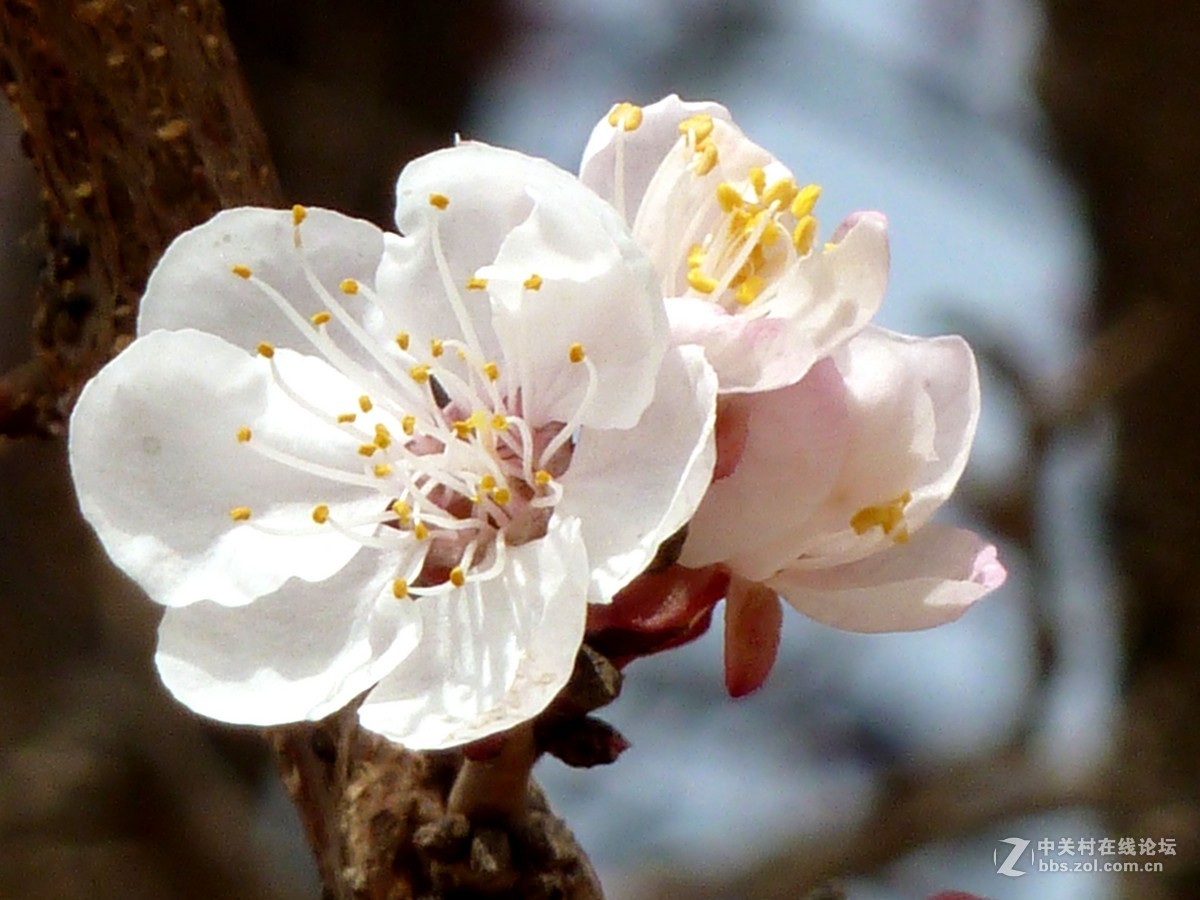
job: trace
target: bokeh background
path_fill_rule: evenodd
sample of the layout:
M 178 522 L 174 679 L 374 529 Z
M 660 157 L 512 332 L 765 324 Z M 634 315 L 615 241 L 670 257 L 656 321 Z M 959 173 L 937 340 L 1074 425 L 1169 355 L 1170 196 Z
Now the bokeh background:
M 1064 166 L 1063 97 L 1114 90 L 1110 82 L 1078 83 L 1092 61 L 1072 55 L 1064 36 L 1088 31 L 1089 6 L 1027 0 L 519 0 L 400 4 L 379 0 L 289 4 L 228 2 L 229 26 L 290 197 L 389 222 L 392 181 L 406 159 L 463 136 L 514 147 L 574 170 L 591 127 L 619 99 L 648 103 L 670 92 L 725 103 L 743 129 L 806 180 L 823 184 L 824 233 L 854 209 L 883 209 L 891 221 L 893 275 L 880 323 L 913 334 L 964 333 L 976 344 L 985 378 L 983 422 L 958 504 L 944 516 L 996 536 L 1011 573 L 1009 583 L 955 624 L 920 634 L 859 637 L 788 616 L 778 666 L 761 692 L 735 703 L 722 692 L 719 623 L 697 644 L 631 666 L 623 697 L 606 712 L 634 746 L 611 768 L 577 772 L 549 759 L 537 773 L 618 899 L 799 897 L 799 885 L 837 873 L 850 898 L 915 898 L 953 887 L 1002 898 L 1190 897 L 1199 831 L 1194 803 L 1136 805 L 1123 773 L 1144 763 L 1121 738 L 1132 643 L 1121 631 L 1127 597 L 1112 483 L 1126 421 L 1111 401 L 1154 352 L 1127 357 L 1159 319 L 1154 292 L 1129 298 L 1133 325 L 1094 298 L 1107 253 L 1094 178 L 1073 186 Z M 295 818 L 257 735 L 200 721 L 167 699 L 152 675 L 155 609 L 106 564 L 77 513 L 60 441 L 0 443 L 0 897 L 316 897 L 320 891 Z M 0 354 L 5 371 L 26 358 L 38 261 L 37 195 L 13 115 L 0 110 L 0 245 L 4 318 Z M 1175 838 L 1180 858 L 1163 858 L 1166 875 L 1124 880 L 1098 873 L 997 876 L 994 855 L 1009 838 Z M 1035 88 L 1059 100 L 1049 121 Z M 1194 715 L 1183 690 L 1172 714 Z M 1189 523 L 1186 490 L 1175 522 Z M 1153 627 L 1191 629 L 1186 619 Z

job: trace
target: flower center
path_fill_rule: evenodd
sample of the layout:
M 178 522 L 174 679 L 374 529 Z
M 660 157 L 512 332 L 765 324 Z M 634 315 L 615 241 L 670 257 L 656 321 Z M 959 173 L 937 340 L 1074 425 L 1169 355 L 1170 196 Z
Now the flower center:
M 909 539 L 909 531 L 904 518 L 904 512 L 911 499 L 911 493 L 906 491 L 899 496 L 879 504 L 865 507 L 854 514 L 850 520 L 851 527 L 857 535 L 862 535 L 875 527 L 880 527 L 885 535 L 889 536 L 897 543 L 906 543 Z
M 339 512 L 317 497 L 307 525 L 282 529 L 257 522 L 248 506 L 229 510 L 234 523 L 276 534 L 307 534 L 329 527 L 369 547 L 397 554 L 393 593 L 397 598 L 435 595 L 496 576 L 504 570 L 506 549 L 543 537 L 562 490 L 559 479 L 568 468 L 580 422 L 594 394 L 598 376 L 581 343 L 568 348 L 569 369 L 587 382 L 582 401 L 568 421 L 530 422 L 524 414 L 527 386 L 508 376 L 507 367 L 487 357 L 444 257 L 435 218 L 431 246 L 445 294 L 459 326 L 459 336 L 433 337 L 421 348 L 396 322 L 397 304 L 384 303 L 369 286 L 349 277 L 340 281 L 336 294 L 323 285 L 306 258 L 300 230 L 308 212 L 298 206 L 293 209 L 294 245 L 304 277 L 325 308 L 306 318 L 282 294 L 243 265 L 233 266 L 232 273 L 253 285 L 284 314 L 315 352 L 362 391 L 353 407 L 340 410 L 322 409 L 290 383 L 271 343 L 260 343 L 257 349 L 278 388 L 309 415 L 352 436 L 357 447 L 347 451 L 343 466 L 332 466 L 302 459 L 256 437 L 250 425 L 239 428 L 236 439 L 251 451 L 302 472 L 379 494 L 377 510 L 365 516 Z M 371 303 L 396 331 L 387 343 L 372 337 L 343 304 L 352 301 Z M 343 336 L 361 352 L 350 353 L 328 331 L 332 322 L 340 324 Z M 433 210 L 444 211 L 451 201 L 443 194 L 432 194 L 428 201 Z M 463 287 L 466 291 L 486 291 L 486 280 L 472 276 Z M 523 285 L 527 291 L 539 290 L 543 278 L 532 273 Z

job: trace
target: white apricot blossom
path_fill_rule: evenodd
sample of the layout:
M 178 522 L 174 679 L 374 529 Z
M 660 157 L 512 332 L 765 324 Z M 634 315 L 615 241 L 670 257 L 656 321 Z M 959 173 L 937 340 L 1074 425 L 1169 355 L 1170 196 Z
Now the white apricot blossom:
M 702 345 L 718 373 L 722 393 L 772 390 L 795 383 L 819 360 L 863 327 L 879 308 L 886 287 L 889 263 L 886 218 L 878 212 L 859 212 L 847 218 L 826 243 L 819 240 L 815 208 L 822 189 L 816 184 L 798 182 L 786 166 L 743 134 L 724 107 L 712 102 L 685 102 L 673 94 L 644 108 L 620 102 L 594 129 L 583 156 L 580 178 L 616 207 L 656 266 L 676 342 Z
M 566 682 L 582 639 L 587 603 L 605 603 L 652 559 L 659 544 L 689 520 L 711 478 L 716 377 L 698 350 L 673 348 L 653 269 L 613 210 L 565 171 L 515 152 L 469 143 L 425 156 L 406 167 L 397 184 L 397 235 L 328 210 L 235 208 L 182 235 L 170 246 L 147 283 L 134 342 L 85 387 L 71 420 L 70 459 L 81 508 L 110 555 L 165 610 L 155 662 L 166 686 L 191 709 L 224 721 L 264 725 L 324 717 L 371 688 L 358 713 L 364 726 L 415 749 L 448 747 L 500 732 L 540 712 Z

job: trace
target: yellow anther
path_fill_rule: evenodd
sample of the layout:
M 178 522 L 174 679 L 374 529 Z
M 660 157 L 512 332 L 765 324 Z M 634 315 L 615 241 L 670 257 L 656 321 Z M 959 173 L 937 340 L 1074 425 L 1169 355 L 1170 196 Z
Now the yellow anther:
M 400 349 L 404 351 L 408 350 L 410 343 L 410 334 L 402 331 L 397 334 L 395 338 L 395 342 Z
M 357 417 L 356 413 L 342 413 L 337 416 L 336 420 L 338 424 L 347 424 L 355 422 Z
M 360 410 L 364 413 L 370 412 L 373 408 L 373 403 L 368 395 L 363 394 L 358 399 L 358 403 Z
M 511 500 L 511 491 L 507 488 L 502 487 L 496 489 L 493 493 L 492 498 L 497 505 L 504 506 Z
M 441 339 L 434 338 L 430 340 L 431 350 L 431 355 L 435 358 L 441 357 L 444 352 L 444 341 Z
M 251 509 L 248 507 L 243 506 L 239 507 L 236 507 L 230 510 L 230 517 L 235 521 L 239 522 L 249 520 L 251 517 Z
M 748 178 L 757 196 L 762 198 L 766 187 L 766 177 L 764 169 L 760 167 L 751 167 L 748 172 Z
M 787 178 L 778 180 L 769 186 L 763 194 L 762 199 L 763 204 L 770 206 L 771 204 L 778 203 L 780 209 L 788 207 L 798 193 L 799 189 L 794 180 Z
M 483 365 L 482 370 L 486 376 L 491 381 L 496 381 L 499 377 L 499 370 L 497 364 L 493 361 L 489 361 Z
M 472 277 L 468 279 L 466 286 L 468 290 L 478 291 L 485 290 L 488 284 L 487 279 L 476 277 Z
M 692 115 L 680 122 L 678 128 L 680 133 L 684 135 L 691 135 L 697 143 L 705 140 L 713 132 L 714 124 L 711 115 L 700 113 Z
M 551 474 L 546 469 L 540 469 L 535 472 L 534 479 L 537 486 L 544 487 L 550 484 L 553 479 Z
M 899 526 L 903 526 L 904 509 L 911 500 L 911 493 L 906 491 L 900 496 L 881 504 L 865 507 L 852 516 L 850 524 L 856 534 L 861 535 L 878 525 L 888 536 Z M 902 529 L 903 537 L 897 536 L 895 540 L 902 542 L 908 538 L 907 528 Z
M 393 467 L 387 463 L 380 463 L 375 465 L 373 471 L 376 478 L 384 478 L 390 476 L 393 471 Z
M 479 484 L 480 490 L 484 492 L 489 492 L 496 488 L 497 482 L 495 478 L 492 474 L 488 473 L 481 478 Z
M 728 231 L 730 235 L 734 235 L 742 231 L 746 230 L 748 224 L 752 221 L 754 214 L 749 211 L 745 208 L 736 208 L 731 213 L 729 218 Z
M 411 378 L 416 382 L 422 384 L 428 382 L 430 378 L 430 366 L 427 364 L 417 364 L 412 367 L 409 373 Z
M 629 102 L 620 102 L 615 105 L 610 112 L 607 119 L 610 126 L 622 128 L 626 132 L 633 131 L 639 127 L 643 119 L 643 108 Z
M 583 361 L 586 355 L 583 345 L 580 343 L 574 343 L 570 345 L 568 354 L 569 360 L 573 363 L 579 363 Z
M 822 189 L 819 185 L 811 183 L 799 189 L 791 204 L 790 210 L 793 216 L 799 219 L 811 213 L 822 193 Z
M 419 541 L 425 540 L 429 535 L 429 528 L 422 522 L 417 522 L 413 528 L 413 536 Z
M 714 292 L 718 284 L 717 280 L 701 271 L 698 267 L 689 271 L 687 277 L 688 284 L 699 293 L 710 294 Z
M 509 424 L 507 417 L 502 414 L 497 413 L 492 416 L 491 423 L 492 428 L 496 430 L 503 430 L 507 429 Z
M 402 429 L 407 436 L 412 436 L 414 432 L 416 421 L 415 416 L 410 414 L 404 416 L 401 422 Z
M 314 522 L 318 524 L 324 524 L 328 521 L 330 513 L 328 505 L 324 504 L 318 504 L 312 511 L 311 516 Z
M 688 252 L 686 261 L 689 269 L 698 268 L 704 263 L 707 254 L 702 245 L 697 243 L 692 245 Z
M 392 444 L 392 436 L 386 426 L 380 423 L 375 425 L 375 435 L 374 444 L 380 449 L 386 449 Z
M 275 355 L 275 348 L 269 343 L 265 342 L 261 342 L 257 345 L 256 350 L 257 354 L 265 358 L 270 359 Z
M 351 295 L 355 295 L 359 293 L 360 286 L 358 281 L 352 278 L 346 278 L 339 283 L 339 288 L 344 294 Z
M 304 206 L 297 204 L 292 207 L 292 220 L 294 226 L 299 226 L 306 218 L 308 213 Z
M 450 201 L 448 197 L 439 193 L 430 193 L 428 200 L 430 205 L 440 210 L 445 210 L 448 206 Z
M 716 166 L 719 160 L 717 145 L 711 140 L 704 140 L 697 148 L 693 171 L 695 175 L 701 177 L 710 173 Z
M 331 320 L 332 316 L 328 311 L 321 311 L 311 316 L 310 319 L 311 324 L 316 327 L 326 324 Z
M 810 253 L 817 229 L 818 222 L 812 215 L 805 215 L 798 222 L 792 234 L 792 242 L 797 252 L 802 256 Z
M 397 516 L 402 523 L 407 522 L 411 517 L 412 511 L 409 504 L 402 500 L 397 500 L 391 505 L 391 509 Z
M 242 426 L 237 433 L 237 440 L 241 443 L 246 443 L 250 441 L 252 437 L 252 432 L 250 428 L 246 426 Z
M 474 429 L 469 421 L 458 420 L 451 424 L 458 438 L 466 440 L 471 435 Z
M 782 235 L 783 232 L 773 219 L 769 219 L 763 227 L 759 240 L 760 244 L 768 247 L 774 245 Z
M 248 279 L 252 276 L 252 272 L 250 268 L 242 264 L 238 264 L 231 267 L 231 272 L 235 275 L 243 279 Z
M 740 304 L 744 306 L 749 305 L 759 296 L 765 285 L 765 281 L 761 276 L 755 275 L 750 275 L 738 286 L 735 292 L 735 300 Z
M 735 209 L 743 206 L 745 202 L 740 192 L 731 184 L 727 182 L 721 182 L 717 185 L 716 192 L 716 196 L 723 212 L 729 213 Z
M 358 451 L 359 455 L 369 458 L 377 452 L 379 448 L 374 444 L 363 444 L 359 446 Z
M 465 584 L 466 578 L 465 573 L 460 566 L 454 566 L 449 573 L 449 581 L 456 587 L 461 587 Z
M 524 287 L 529 290 L 535 291 L 539 290 L 543 284 L 543 278 L 535 273 L 529 276 L 523 283 Z
M 393 596 L 397 599 L 403 599 L 409 596 L 408 587 L 408 582 L 404 579 L 395 579 L 392 583 L 392 590 Z

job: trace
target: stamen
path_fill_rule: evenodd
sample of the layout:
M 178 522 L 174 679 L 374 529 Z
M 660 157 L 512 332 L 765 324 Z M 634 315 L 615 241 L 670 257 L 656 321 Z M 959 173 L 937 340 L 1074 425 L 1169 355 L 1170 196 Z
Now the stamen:
M 477 291 L 486 290 L 488 284 L 487 279 L 476 277 L 472 277 L 468 279 L 466 286 L 468 290 Z
M 422 522 L 417 522 L 414 526 L 412 531 L 413 535 L 418 541 L 422 541 L 428 538 L 429 534 L 429 528 Z
M 292 207 L 292 219 L 294 227 L 299 227 L 302 222 L 307 218 L 307 211 L 304 206 L 297 204 Z
M 339 283 L 339 288 L 344 294 L 351 295 L 355 295 L 359 293 L 360 286 L 356 280 L 351 278 L 346 278 Z
M 251 510 L 249 507 L 241 506 L 230 510 L 229 515 L 233 521 L 238 522 L 248 521 L 251 517 Z
M 690 116 L 679 123 L 678 129 L 681 134 L 688 136 L 697 144 L 707 139 L 712 133 L 714 126 L 712 116 L 707 114 L 699 113 Z
M 582 346 L 574 345 L 579 347 L 581 356 L 578 361 L 586 367 L 588 379 L 583 398 L 575 412 L 543 450 L 539 458 L 539 468 L 544 468 L 547 462 L 553 458 L 555 454 L 576 432 L 585 413 L 589 408 L 594 396 L 598 380 L 595 364 L 582 353 Z M 572 363 L 576 361 L 572 352 Z
M 696 176 L 702 177 L 710 173 L 716 166 L 718 162 L 718 149 L 715 143 L 710 139 L 704 141 L 698 146 L 693 171 Z
M 314 327 L 319 327 L 328 323 L 332 317 L 328 311 L 321 311 L 311 316 L 310 321 Z
M 437 193 L 430 193 L 428 200 L 430 205 L 440 210 L 445 210 L 449 204 L 449 198 L 443 194 Z
M 401 421 L 402 429 L 407 436 L 413 436 L 416 421 L 415 416 L 411 415 L 405 415 Z
M 462 587 L 466 581 L 466 577 L 462 567 L 456 566 L 449 572 L 449 581 L 456 587 Z
M 397 599 L 403 599 L 409 596 L 409 590 L 408 583 L 405 579 L 399 578 L 392 581 L 392 590 L 393 596 Z
M 816 219 L 810 215 L 806 215 L 799 220 L 792 234 L 792 242 L 797 252 L 801 255 L 806 255 L 811 251 L 818 224 Z
M 336 420 L 338 424 L 348 424 L 356 422 L 357 416 L 355 413 L 343 413 L 338 415 Z
M 745 201 L 740 192 L 733 185 L 728 182 L 720 182 L 716 189 L 716 198 L 723 212 L 727 214 L 731 212 L 736 208 L 740 208 L 745 205 Z
M 499 370 L 497 365 L 494 361 L 489 361 L 482 366 L 482 370 L 488 379 L 493 382 L 499 379 Z
M 358 405 L 363 413 L 369 413 L 373 408 L 373 403 L 371 399 L 368 395 L 364 394 L 358 398 Z
M 314 522 L 318 524 L 324 524 L 328 521 L 330 512 L 328 505 L 324 504 L 318 504 L 312 511 L 311 516 Z
M 256 350 L 257 354 L 267 359 L 273 358 L 276 349 L 269 343 L 265 342 L 261 342 L 257 345 Z
M 568 355 L 570 362 L 575 363 L 582 362 L 585 358 L 585 352 L 582 343 L 574 343 L 570 345 Z
M 375 425 L 375 437 L 374 444 L 381 450 L 386 449 L 392 444 L 392 437 L 390 432 L 384 424 L 380 423 Z
M 408 332 L 404 332 L 402 331 L 397 334 L 395 338 L 395 342 L 400 349 L 404 351 L 408 350 L 410 343 L 410 336 Z
M 629 102 L 621 102 L 614 105 L 607 119 L 608 123 L 613 127 L 617 127 L 626 132 L 634 131 L 641 125 L 643 118 L 643 108 Z
M 757 196 L 761 199 L 764 193 L 766 185 L 766 176 L 763 168 L 755 166 L 750 168 L 748 172 L 748 178 Z
M 238 277 L 244 279 L 250 279 L 252 275 L 252 270 L 244 265 L 239 264 L 231 266 L 231 272 Z
M 523 283 L 524 288 L 533 291 L 539 291 L 543 284 L 543 280 L 541 276 L 533 272 Z
M 410 367 L 409 374 L 413 381 L 422 384 L 429 382 L 430 378 L 430 365 L 423 363 Z
M 718 283 L 712 276 L 705 274 L 700 268 L 694 268 L 689 270 L 686 280 L 691 287 L 700 293 L 711 294 L 716 290 Z
M 252 432 L 250 428 L 246 426 L 242 426 L 237 433 L 237 440 L 241 443 L 246 443 L 250 441 L 252 437 Z
M 438 358 L 442 356 L 444 352 L 444 341 L 441 339 L 434 338 L 430 340 L 431 348 L 431 354 L 434 358 Z
M 822 193 L 822 189 L 819 185 L 810 183 L 799 190 L 791 204 L 790 211 L 795 218 L 800 219 L 811 213 Z
M 741 306 L 747 306 L 753 303 L 761 293 L 765 285 L 765 281 L 761 276 L 755 275 L 751 275 L 744 280 L 738 287 L 735 292 L 735 299 Z
M 375 464 L 373 471 L 376 478 L 384 478 L 393 474 L 393 467 L 387 463 Z

